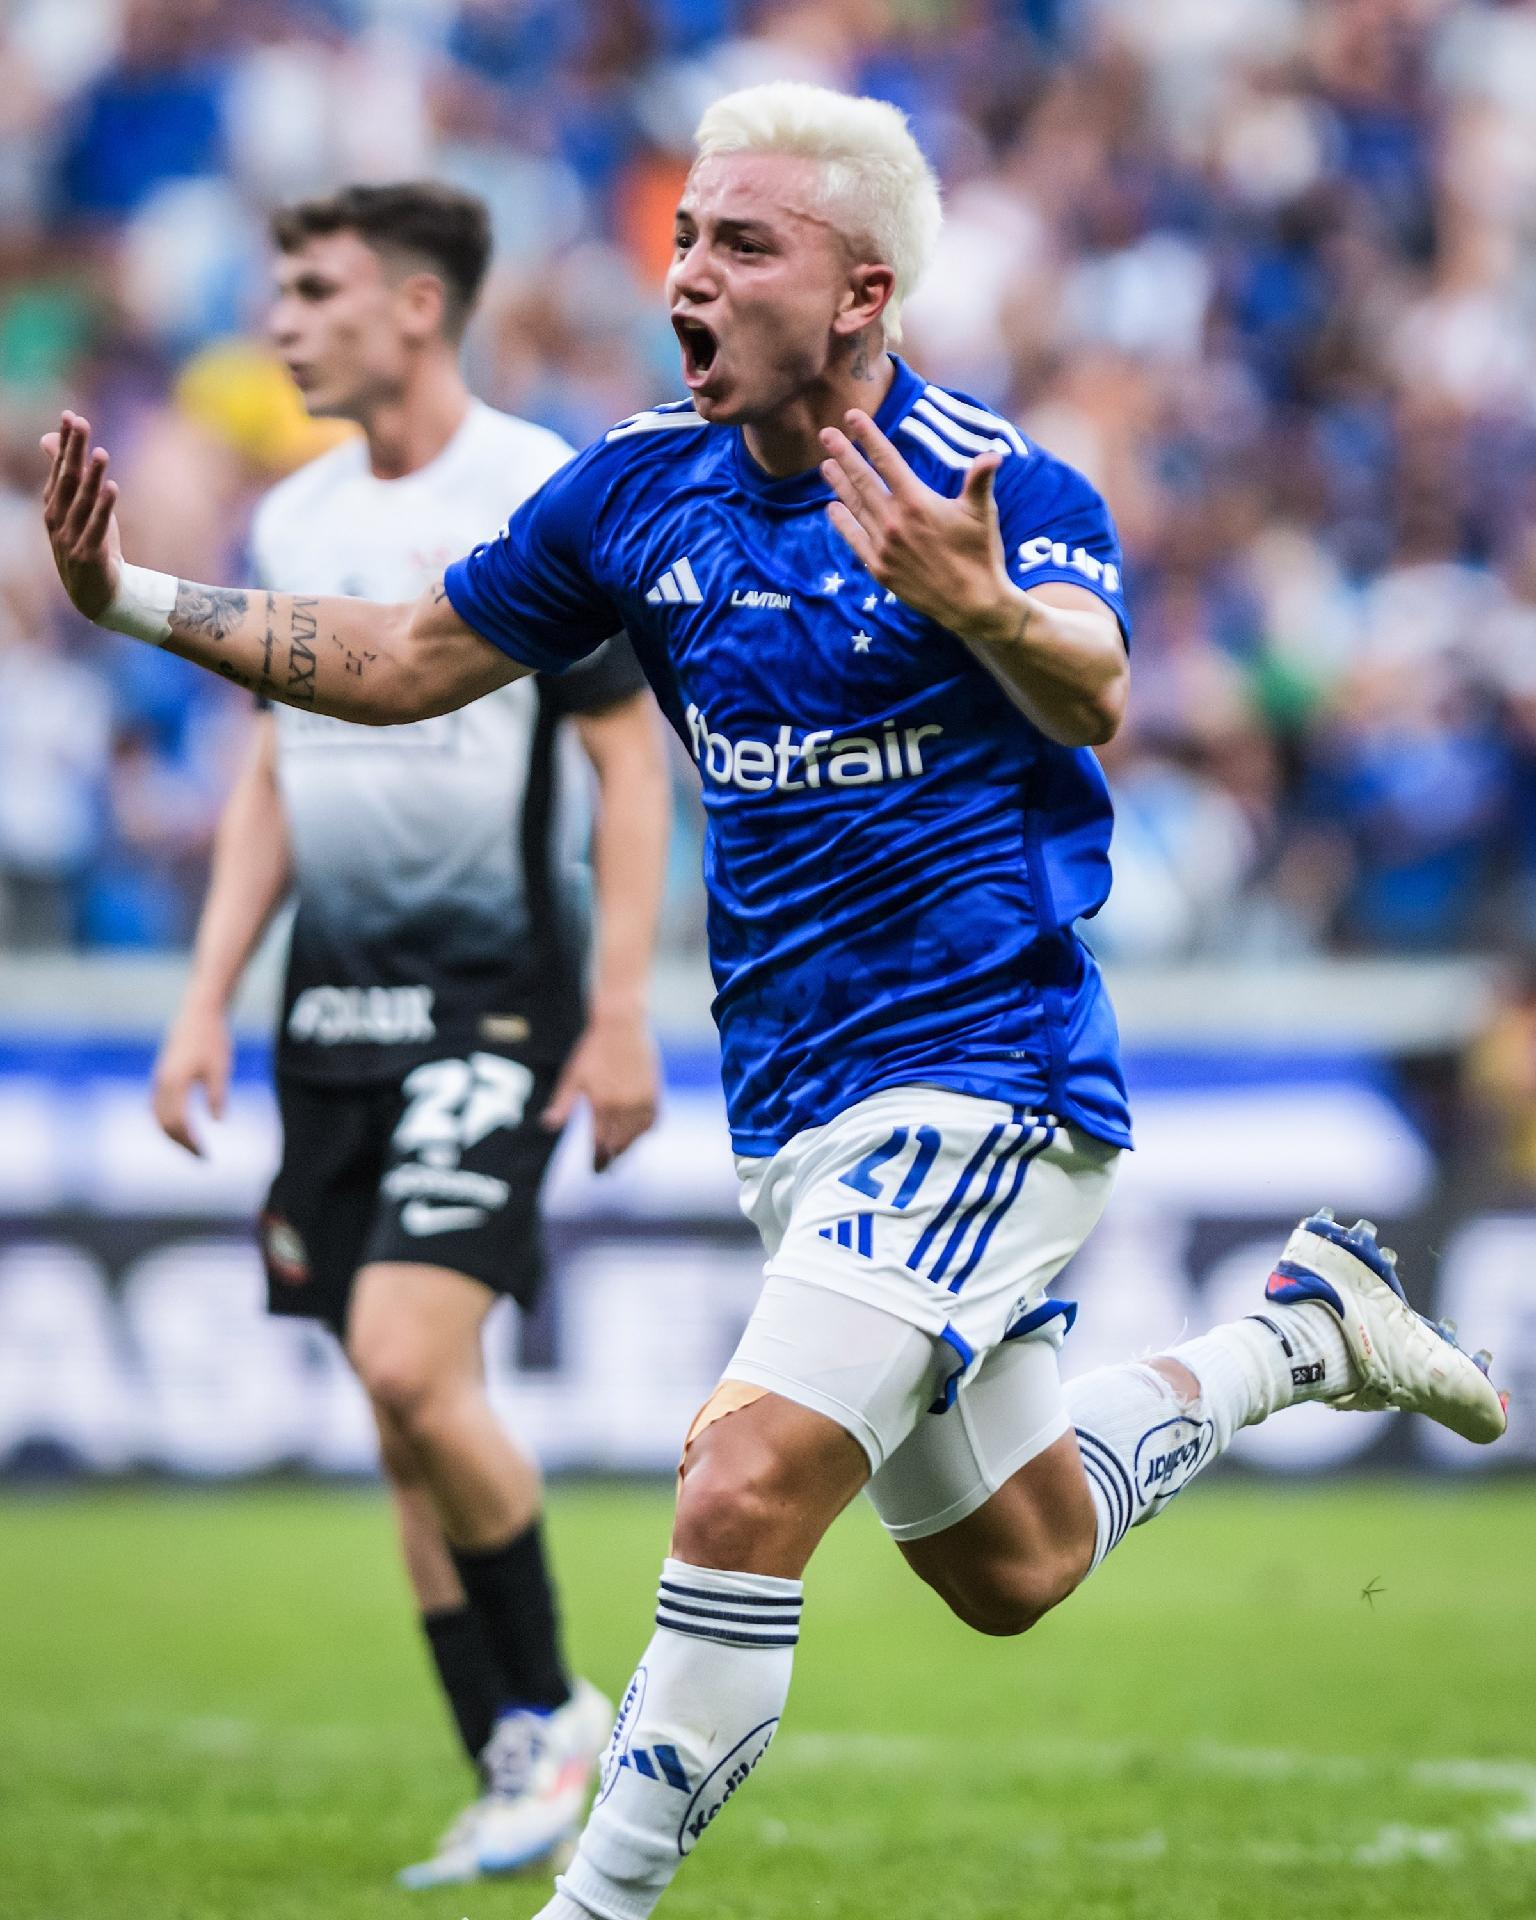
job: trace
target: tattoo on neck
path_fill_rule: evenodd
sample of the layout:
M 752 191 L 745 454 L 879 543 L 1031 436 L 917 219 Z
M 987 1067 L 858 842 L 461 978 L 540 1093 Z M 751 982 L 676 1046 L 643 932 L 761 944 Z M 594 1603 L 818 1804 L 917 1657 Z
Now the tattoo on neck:
M 243 591 L 213 587 L 178 580 L 175 600 L 170 618 L 173 633 L 180 631 L 185 637 L 208 639 L 221 645 L 248 611 L 248 597 Z
M 318 598 L 294 596 L 291 601 L 288 667 L 284 698 L 289 704 L 311 708 L 315 705 L 317 658 L 313 643 L 317 636 Z
M 850 364 L 850 373 L 853 378 L 866 381 L 872 377 L 869 334 L 867 330 L 855 337 L 852 358 Z

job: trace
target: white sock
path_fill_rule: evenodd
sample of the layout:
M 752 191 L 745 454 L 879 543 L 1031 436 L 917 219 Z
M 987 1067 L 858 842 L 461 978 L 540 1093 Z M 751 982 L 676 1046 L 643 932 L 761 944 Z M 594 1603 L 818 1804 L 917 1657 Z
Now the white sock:
M 654 1635 L 627 1690 L 604 1763 L 599 1793 L 571 1865 L 538 1920 L 645 1920 L 704 1830 L 751 1773 L 773 1737 L 787 1697 L 804 1590 L 799 1580 L 704 1569 L 670 1558 L 664 1563 Z
M 1065 1383 L 1065 1397 L 1077 1434 L 1097 1518 L 1095 1568 L 1131 1527 L 1156 1516 L 1192 1479 L 1229 1446 L 1236 1432 L 1297 1401 L 1327 1397 L 1353 1376 L 1353 1369 L 1337 1320 L 1327 1307 L 1313 1302 L 1291 1307 L 1269 1302 L 1263 1314 L 1222 1325 L 1206 1335 L 1171 1348 L 1164 1357 L 1180 1362 L 1199 1381 L 1199 1397 L 1188 1403 L 1160 1370 L 1141 1362 L 1100 1369 Z
M 1152 1517 L 1214 1453 L 1214 1427 L 1200 1416 L 1199 1406 L 1187 1408 L 1166 1376 L 1145 1364 L 1131 1363 L 1099 1369 L 1064 1383 L 1064 1397 L 1074 1426 L 1096 1516 L 1096 1543 L 1092 1565 L 1096 1568 L 1132 1526 Z
M 1264 1331 L 1271 1337 L 1265 1348 L 1267 1413 L 1289 1404 L 1335 1397 L 1346 1385 L 1358 1384 L 1359 1374 L 1350 1356 L 1337 1315 L 1321 1302 L 1311 1301 L 1290 1305 L 1266 1300 L 1264 1310 L 1235 1325 Z

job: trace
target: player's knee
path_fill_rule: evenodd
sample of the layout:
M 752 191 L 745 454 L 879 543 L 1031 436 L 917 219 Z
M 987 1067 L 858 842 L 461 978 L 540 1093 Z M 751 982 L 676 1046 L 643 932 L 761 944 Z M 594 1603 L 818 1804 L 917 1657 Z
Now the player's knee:
M 776 1519 L 785 1512 L 785 1489 L 778 1485 L 777 1469 L 769 1459 L 705 1460 L 685 1468 L 674 1527 L 673 1552 L 693 1564 L 730 1570 L 752 1567 L 774 1536 Z
M 381 1423 L 392 1427 L 403 1451 L 406 1446 L 427 1436 L 441 1386 L 420 1347 L 412 1341 L 390 1338 L 387 1333 L 375 1332 L 349 1342 L 349 1356 L 355 1370 L 381 1418 Z
M 385 1415 L 378 1402 L 374 1403 L 379 1439 L 380 1461 L 385 1476 L 392 1488 L 401 1493 L 414 1493 L 427 1485 L 422 1457 L 407 1435 L 392 1418 Z
M 1010 1637 L 1025 1633 L 1075 1590 L 1087 1573 L 1092 1545 L 1086 1557 L 1071 1549 L 1018 1561 L 999 1562 L 956 1581 L 941 1590 L 952 1611 L 971 1629 L 993 1637 Z

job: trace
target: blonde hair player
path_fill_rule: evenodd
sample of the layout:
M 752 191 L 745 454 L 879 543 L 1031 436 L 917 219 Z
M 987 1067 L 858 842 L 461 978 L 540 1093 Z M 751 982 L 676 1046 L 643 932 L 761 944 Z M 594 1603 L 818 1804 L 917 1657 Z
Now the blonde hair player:
M 900 114 L 888 104 L 782 83 L 734 95 L 709 111 L 679 208 L 667 296 L 689 396 L 622 421 L 412 607 L 320 601 L 302 696 L 374 720 L 447 708 L 519 671 L 557 672 L 622 624 L 701 774 L 723 1078 L 743 1200 L 768 1249 L 764 1289 L 713 1408 L 687 1447 L 653 1632 L 621 1706 L 592 1815 L 542 1920 L 641 1920 L 768 1749 L 788 1694 L 806 1564 L 835 1515 L 864 1490 L 914 1570 L 978 1631 L 1016 1635 L 1072 1592 L 1137 1523 L 1153 1518 L 1246 1426 L 1300 1402 L 1415 1409 L 1481 1442 L 1504 1431 L 1505 1410 L 1481 1367 L 1410 1310 L 1370 1226 L 1314 1215 L 1288 1241 L 1255 1314 L 1138 1363 L 1060 1383 L 1057 1354 L 1073 1313 L 1049 1285 L 1098 1220 L 1130 1132 L 1112 1011 L 1075 923 L 1107 895 L 1110 804 L 1090 747 L 1117 729 L 1127 700 L 1129 627 L 1119 549 L 1105 505 L 1088 482 L 979 401 L 929 382 L 891 352 L 891 315 L 919 272 L 938 220 L 935 183 Z M 288 688 L 293 603 L 122 575 L 104 466 L 83 422 L 67 415 L 52 455 L 46 515 L 75 604 L 224 671 Z

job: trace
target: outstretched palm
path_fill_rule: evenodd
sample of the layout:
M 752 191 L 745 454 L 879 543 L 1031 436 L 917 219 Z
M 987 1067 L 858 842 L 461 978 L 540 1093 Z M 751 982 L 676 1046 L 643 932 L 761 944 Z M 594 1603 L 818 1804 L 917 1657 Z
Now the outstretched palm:
M 120 539 L 114 510 L 118 494 L 117 484 L 107 478 L 108 454 L 101 447 L 91 451 L 89 422 L 65 411 L 58 432 L 44 436 L 40 446 L 51 462 L 43 500 L 44 518 L 57 571 L 71 601 L 83 615 L 94 620 L 107 608 L 115 594 L 122 564 Z
M 847 415 L 848 434 L 829 428 L 819 436 L 828 454 L 820 470 L 837 497 L 828 509 L 829 517 L 870 575 L 904 602 L 963 637 L 985 637 L 1005 603 L 1010 588 L 993 486 L 1002 455 L 987 451 L 972 461 L 959 497 L 950 499 L 924 484 L 868 415 L 854 410 Z

